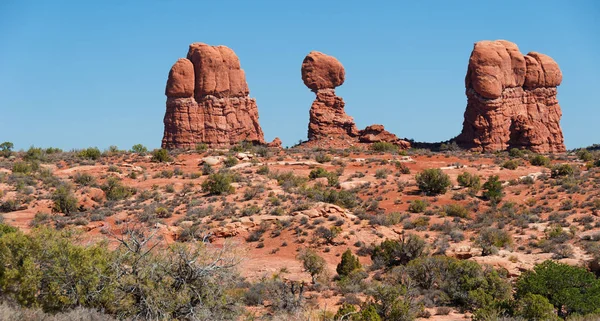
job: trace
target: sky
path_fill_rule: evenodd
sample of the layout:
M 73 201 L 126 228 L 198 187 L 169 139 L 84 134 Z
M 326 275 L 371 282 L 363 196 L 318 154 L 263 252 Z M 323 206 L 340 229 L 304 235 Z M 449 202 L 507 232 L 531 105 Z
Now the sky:
M 165 0 L 48 1 L 2 0 L 0 4 L 0 141 L 12 141 L 18 151 L 32 146 L 61 148 L 67 150 L 96 146 L 103 150 L 113 144 L 125 150 L 138 143 L 154 148 L 160 147 L 165 109 L 164 89 L 170 67 L 178 58 L 185 57 L 190 43 L 197 42 L 228 46 L 236 52 L 246 73 L 251 96 L 257 99 L 260 121 L 267 141 L 280 136 L 285 147 L 307 138 L 309 110 L 315 95 L 302 83 L 300 68 L 304 58 L 312 49 L 337 57 L 346 69 L 346 82 L 335 90 L 346 101 L 346 112 L 354 118 L 359 129 L 371 124 L 381 124 L 400 137 L 431 142 L 448 140 L 460 133 L 466 104 L 464 82 L 469 56 L 475 41 L 505 39 L 517 43 L 522 53 L 536 51 L 554 57 L 563 72 L 563 81 L 557 92 L 563 115 L 561 123 L 568 150 L 600 142 L 600 107 L 597 96 L 600 89 L 600 1 L 446 1 L 328 1 L 301 0 L 187 1 Z

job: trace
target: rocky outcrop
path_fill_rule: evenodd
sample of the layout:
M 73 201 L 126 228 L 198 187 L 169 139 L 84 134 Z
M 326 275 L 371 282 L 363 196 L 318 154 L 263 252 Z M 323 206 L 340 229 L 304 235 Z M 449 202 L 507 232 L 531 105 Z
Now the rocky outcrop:
M 311 106 L 308 133 L 308 141 L 303 144 L 310 147 L 322 147 L 343 148 L 363 143 L 367 144 L 383 141 L 393 143 L 402 148 L 409 148 L 411 144 L 384 130 L 383 125 L 372 125 L 363 130 L 358 130 L 352 117 L 346 114 L 344 109 L 345 105 L 343 99 L 335 95 L 335 88 L 343 84 L 345 79 L 345 71 L 343 65 L 334 57 L 313 50 L 304 59 L 301 70 L 304 84 L 316 94 L 316 98 Z
M 162 148 L 193 148 L 197 145 L 203 143 L 211 147 L 223 147 L 233 145 L 243 141 L 259 144 L 265 144 L 264 136 L 258 120 L 258 110 L 255 99 L 248 97 L 249 91 L 244 72 L 241 68 L 238 58 L 230 48 L 223 46 L 212 46 L 201 43 L 190 44 L 187 57 L 178 60 L 171 69 L 165 91 L 167 98 L 167 108 L 164 120 L 165 129 L 162 144 Z
M 557 88 L 562 80 L 562 74 L 557 63 L 551 57 L 532 51 L 523 57 L 516 44 L 502 40 L 497 41 L 483 41 L 476 43 L 472 52 L 465 81 L 468 102 L 464 117 L 463 130 L 455 140 L 461 147 L 478 151 L 491 151 L 518 148 L 528 149 L 540 153 L 563 152 L 565 148 L 562 132 L 559 124 L 562 113 L 557 100 Z

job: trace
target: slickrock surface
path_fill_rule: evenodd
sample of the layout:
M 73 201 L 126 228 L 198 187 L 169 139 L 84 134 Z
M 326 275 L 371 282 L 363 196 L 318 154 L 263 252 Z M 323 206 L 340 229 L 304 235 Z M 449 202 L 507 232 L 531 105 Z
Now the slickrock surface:
M 565 148 L 560 122 L 562 112 L 557 100 L 557 88 L 562 80 L 562 74 L 557 63 L 550 57 L 533 51 L 523 56 L 515 43 L 498 39 L 497 41 L 482 41 L 475 44 L 470 59 L 465 81 L 468 102 L 464 117 L 463 130 L 456 140 L 460 146 L 477 151 L 487 151 L 504 150 L 515 147 L 527 149 L 541 153 L 564 152 Z
M 223 46 L 212 46 L 201 43 L 194 43 L 189 46 L 187 58 L 180 58 L 171 69 L 165 91 L 167 98 L 167 108 L 164 120 L 165 129 L 162 144 L 162 148 L 193 148 L 197 145 L 203 143 L 211 147 L 225 147 L 244 141 L 260 144 L 265 144 L 264 136 L 258 120 L 258 110 L 255 99 L 249 97 L 249 91 L 244 72 L 241 68 L 238 58 L 230 48 Z
M 342 98 L 335 95 L 335 87 L 342 85 L 345 79 L 345 71 L 343 65 L 334 57 L 313 50 L 305 58 L 302 64 L 302 78 L 306 86 L 316 93 L 316 98 L 311 106 L 308 133 L 308 141 L 302 145 L 310 147 L 341 148 L 357 145 L 361 143 L 368 144 L 381 141 L 393 143 L 404 149 L 410 147 L 410 143 L 400 139 L 390 132 L 385 131 L 382 125 L 375 125 L 369 126 L 364 130 L 358 130 L 352 117 L 346 114 L 344 108 L 345 104 Z

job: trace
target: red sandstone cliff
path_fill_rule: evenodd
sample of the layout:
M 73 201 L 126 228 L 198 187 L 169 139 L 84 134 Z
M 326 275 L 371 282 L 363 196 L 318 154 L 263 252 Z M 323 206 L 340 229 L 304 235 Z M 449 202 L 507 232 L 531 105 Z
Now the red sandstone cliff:
M 190 45 L 187 57 L 178 60 L 171 69 L 165 91 L 167 98 L 167 108 L 164 120 L 165 129 L 162 144 L 162 148 L 192 148 L 201 143 L 214 147 L 230 146 L 243 141 L 247 141 L 259 144 L 265 144 L 264 136 L 258 120 L 258 110 L 255 99 L 248 97 L 249 91 L 244 72 L 241 68 L 239 60 L 232 50 L 224 46 L 211 46 L 201 43 L 195 43 Z
M 456 140 L 459 145 L 472 150 L 483 151 L 505 150 L 513 147 L 526 149 L 542 153 L 565 151 L 563 135 L 559 124 L 562 113 L 556 97 L 558 88 L 562 80 L 562 74 L 556 62 L 548 56 L 532 51 L 523 57 L 516 44 L 502 40 L 497 41 L 483 41 L 476 43 L 471 55 L 465 82 L 468 102 L 464 117 L 463 130 Z

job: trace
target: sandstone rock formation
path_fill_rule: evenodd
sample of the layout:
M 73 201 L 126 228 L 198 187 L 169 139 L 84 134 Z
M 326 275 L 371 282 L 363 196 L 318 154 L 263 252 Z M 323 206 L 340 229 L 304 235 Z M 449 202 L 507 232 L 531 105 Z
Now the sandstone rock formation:
M 497 41 L 482 41 L 475 44 L 470 59 L 465 81 L 468 102 L 464 117 L 463 130 L 455 140 L 460 146 L 471 150 L 486 151 L 505 150 L 511 148 L 522 148 L 541 153 L 565 151 L 563 135 L 559 124 L 562 113 L 556 97 L 557 87 L 562 82 L 562 74 L 556 62 L 548 56 L 532 51 L 523 57 L 516 44 L 502 40 Z
M 400 139 L 391 133 L 387 132 L 382 125 L 372 125 L 363 130 L 358 130 L 352 117 L 346 114 L 344 109 L 345 105 L 343 99 L 335 95 L 335 87 L 342 85 L 345 79 L 345 71 L 343 65 L 334 57 L 313 50 L 304 59 L 301 70 L 304 84 L 316 94 L 316 98 L 311 106 L 308 133 L 308 142 L 304 143 L 305 146 L 344 148 L 362 143 L 370 143 L 383 141 L 393 143 L 402 148 L 410 148 L 410 143 Z
M 212 46 L 201 43 L 194 43 L 189 46 L 187 58 L 179 59 L 171 68 L 165 91 L 167 98 L 167 108 L 164 120 L 165 129 L 162 144 L 162 148 L 193 148 L 202 142 L 210 147 L 222 147 L 232 145 L 244 141 L 260 144 L 265 144 L 264 136 L 258 120 L 258 111 L 255 99 L 248 97 L 249 91 L 244 72 L 241 68 L 238 58 L 230 48 L 223 46 Z

